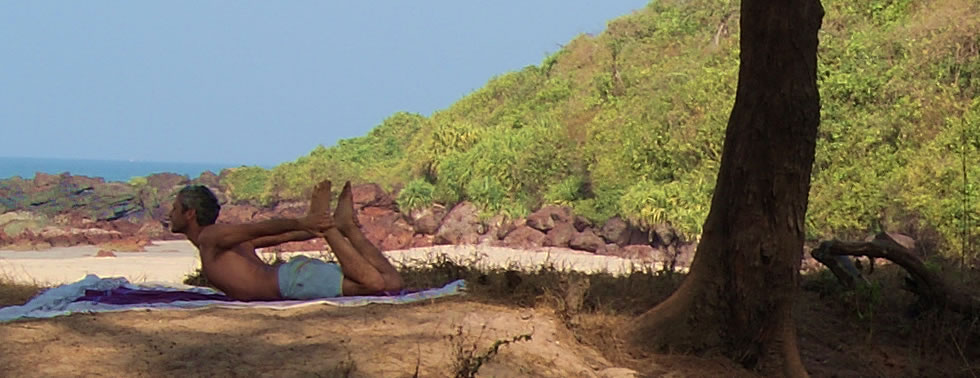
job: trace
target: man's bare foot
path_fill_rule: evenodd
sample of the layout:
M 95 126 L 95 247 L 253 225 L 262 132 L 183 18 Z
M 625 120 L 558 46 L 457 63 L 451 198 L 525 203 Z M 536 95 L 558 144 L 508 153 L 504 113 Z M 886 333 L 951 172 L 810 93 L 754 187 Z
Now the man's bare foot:
M 334 226 L 330 214 L 331 181 L 325 180 L 316 185 L 312 190 L 310 204 L 307 217 L 318 229 L 314 231 L 320 232 L 325 231 L 325 229 Z
M 330 180 L 325 180 L 315 185 L 311 194 L 310 206 L 307 214 L 325 215 L 329 213 L 331 189 L 332 184 Z
M 346 233 L 356 228 L 357 224 L 354 218 L 356 216 L 354 211 L 351 185 L 350 181 L 347 181 L 344 186 L 338 198 L 337 207 L 333 215 L 337 228 Z

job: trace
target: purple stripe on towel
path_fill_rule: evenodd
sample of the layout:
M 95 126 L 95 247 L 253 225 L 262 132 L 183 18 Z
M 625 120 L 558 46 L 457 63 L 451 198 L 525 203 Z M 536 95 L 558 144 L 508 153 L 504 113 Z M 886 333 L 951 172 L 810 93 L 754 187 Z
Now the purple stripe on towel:
M 83 301 L 87 301 L 99 303 L 119 305 L 161 303 L 170 303 L 176 301 L 197 301 L 201 300 L 234 301 L 234 299 L 221 294 L 205 294 L 183 291 L 139 290 L 137 290 L 120 287 L 108 291 L 98 290 L 86 290 L 85 295 L 75 300 L 75 302 Z
M 118 305 L 144 304 L 161 303 L 169 303 L 177 301 L 202 301 L 206 300 L 223 301 L 236 301 L 232 298 L 221 294 L 204 294 L 185 291 L 143 290 L 138 290 L 121 287 L 110 290 L 85 290 L 85 295 L 76 299 L 74 302 L 86 301 L 105 304 Z M 419 290 L 408 290 L 404 289 L 398 292 L 384 292 L 376 294 L 375 296 L 400 296 L 419 292 Z

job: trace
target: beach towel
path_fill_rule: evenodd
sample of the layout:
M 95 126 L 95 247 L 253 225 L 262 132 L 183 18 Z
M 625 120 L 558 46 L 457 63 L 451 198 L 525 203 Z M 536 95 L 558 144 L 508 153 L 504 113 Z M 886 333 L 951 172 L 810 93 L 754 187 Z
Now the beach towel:
M 315 305 L 329 305 L 351 307 L 375 303 L 384 304 L 402 304 L 461 294 L 465 288 L 463 280 L 453 281 L 442 287 L 413 292 L 404 290 L 396 295 L 378 296 L 358 296 L 300 300 L 244 302 L 234 300 L 215 290 L 208 288 L 168 283 L 148 283 L 134 284 L 123 278 L 102 278 L 90 274 L 80 281 L 46 290 L 23 305 L 0 308 L 0 323 L 29 318 L 48 318 L 79 313 L 88 313 L 145 310 L 179 310 L 213 308 L 253 308 L 286 309 Z

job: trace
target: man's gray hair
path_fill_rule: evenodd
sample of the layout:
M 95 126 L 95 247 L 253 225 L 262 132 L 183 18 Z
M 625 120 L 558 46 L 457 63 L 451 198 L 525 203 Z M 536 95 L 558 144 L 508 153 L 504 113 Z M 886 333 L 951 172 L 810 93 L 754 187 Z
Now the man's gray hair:
M 220 206 L 216 197 L 212 191 L 205 186 L 201 185 L 187 185 L 178 192 L 178 198 L 184 209 L 195 209 L 197 223 L 201 226 L 214 224 L 218 216 L 220 210 Z

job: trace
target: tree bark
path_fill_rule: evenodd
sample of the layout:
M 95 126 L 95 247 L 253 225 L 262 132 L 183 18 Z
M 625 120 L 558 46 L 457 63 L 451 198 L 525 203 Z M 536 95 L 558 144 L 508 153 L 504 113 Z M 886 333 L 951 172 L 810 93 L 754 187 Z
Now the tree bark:
M 822 22 L 823 10 L 819 0 L 742 0 L 740 17 L 740 65 L 735 103 L 728 123 L 721 165 L 703 235 L 687 278 L 673 295 L 640 317 L 625 335 L 635 344 L 674 351 L 705 353 L 720 352 L 746 367 L 771 375 L 806 376 L 798 351 L 792 308 L 798 288 L 804 238 L 804 223 L 820 113 L 819 95 L 816 83 L 817 33 Z

